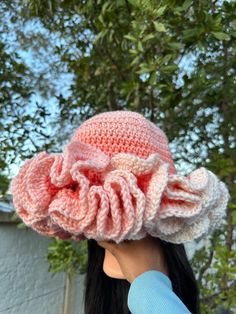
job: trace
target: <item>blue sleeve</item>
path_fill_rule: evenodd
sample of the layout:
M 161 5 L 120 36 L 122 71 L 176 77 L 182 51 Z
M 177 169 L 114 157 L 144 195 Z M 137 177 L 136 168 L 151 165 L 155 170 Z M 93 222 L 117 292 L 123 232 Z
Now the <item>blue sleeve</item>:
M 171 282 L 169 278 L 164 273 L 154 270 L 149 270 L 136 277 L 131 284 L 128 294 L 128 307 L 132 314 L 174 314 L 191 314 L 187 308 L 177 295 L 173 291 Z

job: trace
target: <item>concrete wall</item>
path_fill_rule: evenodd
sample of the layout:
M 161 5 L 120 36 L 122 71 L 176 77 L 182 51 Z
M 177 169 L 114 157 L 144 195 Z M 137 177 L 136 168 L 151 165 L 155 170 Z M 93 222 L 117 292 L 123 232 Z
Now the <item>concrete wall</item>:
M 16 224 L 4 223 L 0 223 L 0 314 L 82 314 L 83 276 L 74 279 L 73 282 L 69 282 L 64 273 L 59 273 L 52 277 L 52 274 L 48 272 L 48 263 L 46 259 L 47 246 L 52 239 L 41 236 L 32 230 L 24 230 L 16 228 Z

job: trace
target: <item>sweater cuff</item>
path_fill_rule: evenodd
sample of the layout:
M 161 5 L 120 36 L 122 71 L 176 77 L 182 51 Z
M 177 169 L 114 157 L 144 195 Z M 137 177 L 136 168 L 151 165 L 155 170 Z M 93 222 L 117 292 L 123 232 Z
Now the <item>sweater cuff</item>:
M 133 300 L 138 300 L 139 298 L 143 299 L 143 289 L 148 289 L 147 284 L 149 285 L 150 283 L 150 288 L 153 287 L 153 281 L 156 281 L 158 278 L 158 284 L 160 284 L 160 288 L 161 290 L 161 286 L 165 286 L 167 290 L 173 290 L 171 281 L 168 276 L 161 272 L 156 270 L 150 270 L 141 274 L 134 279 L 130 286 L 129 292 L 128 295 L 128 305 L 129 309 L 131 309 L 136 308 L 137 304 L 138 303 L 133 304 Z M 155 273 L 155 276 L 153 276 L 153 273 Z

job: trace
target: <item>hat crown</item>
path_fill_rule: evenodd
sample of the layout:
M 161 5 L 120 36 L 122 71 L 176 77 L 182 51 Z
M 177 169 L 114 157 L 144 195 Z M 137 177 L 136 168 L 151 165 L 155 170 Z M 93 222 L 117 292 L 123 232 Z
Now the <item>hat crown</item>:
M 106 154 L 111 157 L 118 153 L 130 153 L 145 159 L 152 153 L 158 153 L 161 159 L 170 165 L 170 172 L 176 172 L 174 164 L 169 147 L 168 140 L 164 132 L 139 113 L 130 111 L 111 111 L 98 114 L 83 122 L 79 128 L 75 132 L 71 140 L 72 141 L 80 141 L 98 148 Z

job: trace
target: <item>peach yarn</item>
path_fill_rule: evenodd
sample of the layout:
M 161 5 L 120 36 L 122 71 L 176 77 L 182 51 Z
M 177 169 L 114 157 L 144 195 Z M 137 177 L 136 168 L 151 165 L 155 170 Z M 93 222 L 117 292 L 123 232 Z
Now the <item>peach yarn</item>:
M 215 174 L 203 167 L 194 171 L 187 176 L 177 174 L 168 144 L 168 140 L 163 131 L 137 112 L 127 111 L 113 111 L 98 114 L 84 122 L 74 133 L 70 142 L 65 147 L 62 153 L 53 153 L 41 152 L 32 158 L 25 161 L 18 174 L 11 181 L 10 189 L 13 195 L 13 203 L 18 214 L 26 225 L 43 235 L 60 239 L 72 239 L 76 240 L 93 239 L 98 241 L 107 240 L 112 240 L 119 243 L 125 240 L 139 240 L 148 234 L 173 243 L 181 243 L 200 238 L 210 233 L 221 224 L 229 198 L 229 193 L 225 184 L 219 180 Z

